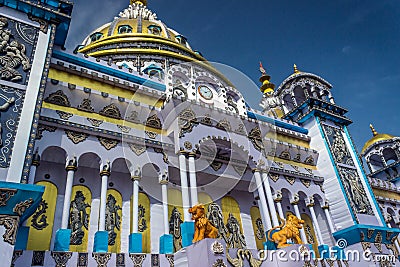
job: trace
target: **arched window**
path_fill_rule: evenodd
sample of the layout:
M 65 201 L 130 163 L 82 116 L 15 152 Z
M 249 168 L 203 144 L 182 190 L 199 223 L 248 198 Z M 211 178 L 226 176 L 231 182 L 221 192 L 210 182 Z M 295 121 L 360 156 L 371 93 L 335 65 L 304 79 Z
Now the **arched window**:
M 180 35 L 178 35 L 177 34 L 176 39 L 180 44 L 185 45 L 187 44 L 187 40 L 184 36 Z
M 393 163 L 398 161 L 398 158 L 395 152 L 392 148 L 385 148 L 382 153 L 387 165 L 389 165 Z
M 148 33 L 160 36 L 162 31 L 160 26 L 154 25 L 150 25 L 148 28 Z
M 284 103 L 288 110 L 292 110 L 294 107 L 295 106 L 293 102 L 292 98 L 290 94 L 286 94 L 283 98 Z
M 297 105 L 299 105 L 306 100 L 306 97 L 304 89 L 300 86 L 296 86 L 294 90 L 295 99 L 297 103 Z
M 372 154 L 369 159 L 369 163 L 371 167 L 371 171 L 373 172 L 380 169 L 384 167 L 384 164 L 380 156 L 381 155 L 376 154 Z
M 94 32 L 96 33 L 93 33 L 90 37 L 91 42 L 94 42 L 100 40 L 103 36 L 103 34 L 99 32 Z
M 118 29 L 118 34 L 132 33 L 132 27 L 128 25 L 121 25 L 123 26 L 119 26 Z

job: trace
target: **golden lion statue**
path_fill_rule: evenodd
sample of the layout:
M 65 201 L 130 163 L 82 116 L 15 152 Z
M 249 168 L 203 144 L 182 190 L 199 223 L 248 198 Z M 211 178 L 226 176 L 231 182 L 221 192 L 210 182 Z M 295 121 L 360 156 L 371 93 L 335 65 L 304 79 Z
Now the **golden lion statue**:
M 280 226 L 270 229 L 267 233 L 268 240 L 273 242 L 277 244 L 277 248 L 282 248 L 290 246 L 291 245 L 287 243 L 288 239 L 292 239 L 297 244 L 303 244 L 300 237 L 300 233 L 299 229 L 302 229 L 302 224 L 304 224 L 304 220 L 302 220 L 298 218 L 294 215 L 292 214 L 288 214 L 286 221 L 286 225 L 284 221 Z M 282 229 L 272 234 L 272 238 L 271 236 L 271 232 L 277 228 L 281 228 Z
M 194 236 L 193 243 L 197 242 L 206 238 L 215 238 L 218 236 L 218 232 L 217 228 L 212 225 L 210 221 L 206 218 L 205 213 L 205 208 L 203 204 L 198 204 L 189 209 L 189 213 L 193 214 L 192 215 L 192 220 L 196 221 L 195 222 L 195 231 Z

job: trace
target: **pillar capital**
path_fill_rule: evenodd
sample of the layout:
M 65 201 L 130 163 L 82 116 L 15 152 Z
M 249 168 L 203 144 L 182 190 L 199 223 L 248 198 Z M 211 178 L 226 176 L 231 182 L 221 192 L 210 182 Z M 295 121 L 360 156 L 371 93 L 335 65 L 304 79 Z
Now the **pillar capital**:
M 183 149 L 182 149 L 180 150 L 179 150 L 177 154 L 179 155 L 183 155 L 187 156 L 189 153 L 189 152 Z
M 131 175 L 131 181 L 139 181 L 142 179 L 140 178 L 142 177 L 138 176 L 133 175 L 132 177 Z
M 252 172 L 255 173 L 257 172 L 260 173 L 260 169 L 256 168 L 252 169 Z
M 36 149 L 35 153 L 33 155 L 32 161 L 32 165 L 38 167 L 40 164 L 40 160 L 41 160 L 40 156 L 38 152 L 38 149 Z
M 169 182 L 168 172 L 167 170 L 163 170 L 165 171 L 159 175 L 159 183 L 162 185 L 167 185 Z
M 196 153 L 194 152 L 188 152 L 188 157 L 194 157 L 192 158 L 196 157 Z
M 279 190 L 277 190 L 274 195 L 274 200 L 277 204 L 277 202 L 282 202 L 282 200 L 283 196 L 281 191 Z
M 315 205 L 314 198 L 315 197 L 311 196 L 306 200 L 306 205 L 308 208 L 316 206 Z
M 300 198 L 298 194 L 297 193 L 293 195 L 291 200 L 290 204 L 294 205 L 298 205 L 298 204 L 300 200 Z
M 66 170 L 69 171 L 76 171 L 77 169 L 77 160 L 76 156 L 74 156 L 70 158 L 67 158 L 66 163 Z
M 111 169 L 110 162 L 108 159 L 104 165 L 103 163 L 100 169 L 100 176 L 110 176 L 111 172 Z
M 324 210 L 329 210 L 329 203 L 326 199 L 325 202 L 323 206 L 321 208 Z

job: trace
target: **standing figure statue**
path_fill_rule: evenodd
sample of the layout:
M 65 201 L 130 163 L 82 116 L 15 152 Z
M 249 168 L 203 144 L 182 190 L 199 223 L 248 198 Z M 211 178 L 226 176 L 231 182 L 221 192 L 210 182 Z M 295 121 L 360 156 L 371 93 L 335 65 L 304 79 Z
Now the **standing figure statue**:
M 85 197 L 82 191 L 77 191 L 74 199 L 71 203 L 70 218 L 70 223 L 69 227 L 71 230 L 71 234 L 70 245 L 82 245 L 83 239 L 85 233 L 82 227 L 88 229 L 89 217 L 87 213 L 86 208 L 91 206 L 85 202 Z

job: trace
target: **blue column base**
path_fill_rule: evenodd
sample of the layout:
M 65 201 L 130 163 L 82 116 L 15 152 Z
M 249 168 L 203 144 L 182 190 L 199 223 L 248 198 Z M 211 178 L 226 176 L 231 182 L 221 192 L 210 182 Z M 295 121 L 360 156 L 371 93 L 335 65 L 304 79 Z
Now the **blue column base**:
M 329 259 L 330 257 L 330 247 L 327 245 L 323 244 L 319 246 L 318 245 L 318 249 L 320 256 L 320 258 L 325 259 Z
M 331 257 L 332 257 L 338 260 L 346 260 L 345 252 L 343 248 L 337 246 L 333 246 L 331 249 L 332 253 Z
M 26 250 L 28 240 L 29 232 L 30 228 L 26 226 L 20 226 L 18 229 L 17 237 L 16 242 L 14 249 L 15 250 Z
M 182 242 L 182 246 L 185 247 L 187 247 L 191 245 L 194 237 L 195 227 L 195 223 L 193 222 L 183 222 L 180 227 L 181 227 Z
M 172 254 L 174 253 L 173 240 L 173 236 L 169 234 L 166 234 L 160 237 L 160 254 Z
M 131 233 L 129 237 L 129 253 L 133 254 L 142 253 L 143 253 L 142 238 L 142 234 L 140 233 Z
M 56 233 L 54 245 L 54 251 L 59 252 L 68 252 L 70 248 L 70 241 L 71 233 L 71 229 L 59 229 Z
M 104 253 L 108 252 L 108 232 L 106 231 L 97 231 L 95 234 L 94 241 L 94 245 L 93 252 L 98 253 Z
M 266 240 L 268 241 L 264 242 L 264 249 L 267 250 L 277 250 L 277 244 L 275 242 L 268 240 L 268 237 L 271 237 L 273 233 L 277 232 L 278 231 L 280 230 L 276 229 L 274 230 L 272 230 L 271 233 L 266 232 Z

